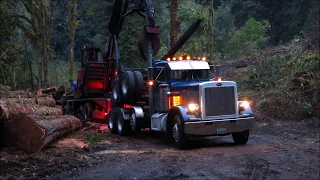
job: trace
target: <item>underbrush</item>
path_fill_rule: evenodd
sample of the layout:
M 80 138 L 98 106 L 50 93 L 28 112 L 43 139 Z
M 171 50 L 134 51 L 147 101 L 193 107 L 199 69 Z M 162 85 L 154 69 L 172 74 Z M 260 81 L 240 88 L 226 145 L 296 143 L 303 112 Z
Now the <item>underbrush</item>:
M 275 117 L 287 119 L 301 119 L 309 117 L 319 117 L 320 115 L 319 109 L 320 99 L 320 63 L 319 50 L 306 50 L 305 46 L 294 44 L 295 45 L 277 47 L 265 50 L 263 53 L 255 58 L 250 58 L 250 66 L 240 80 L 239 84 L 240 88 L 240 98 L 247 98 L 254 99 L 255 107 Z

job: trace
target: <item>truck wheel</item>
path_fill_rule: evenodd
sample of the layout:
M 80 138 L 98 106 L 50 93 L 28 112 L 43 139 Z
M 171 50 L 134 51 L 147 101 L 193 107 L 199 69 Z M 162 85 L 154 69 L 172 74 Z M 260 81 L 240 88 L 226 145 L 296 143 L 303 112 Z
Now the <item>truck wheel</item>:
M 138 71 L 134 71 L 133 74 L 134 72 L 135 82 L 135 100 L 137 100 L 141 97 L 144 83 L 143 78 L 143 77 L 142 73 Z
M 121 112 L 118 112 L 120 113 L 116 113 L 118 114 L 116 122 L 117 122 L 117 130 L 119 135 L 124 136 L 128 135 L 131 131 L 131 127 L 130 126 L 129 121 L 125 121 Z
M 116 78 L 113 83 L 113 85 L 111 97 L 111 101 L 113 105 L 114 105 L 118 104 L 120 100 L 120 95 L 119 84 L 119 80 L 120 79 Z
M 136 116 L 135 112 L 133 112 L 130 118 L 130 123 L 132 131 L 134 134 L 141 132 L 141 128 L 140 125 L 139 120 Z
M 135 88 L 135 80 L 134 75 L 132 71 L 125 71 L 123 74 L 121 85 L 121 91 L 123 96 L 123 100 L 127 103 L 131 101 L 134 94 Z
M 117 133 L 117 129 L 116 116 L 117 115 L 114 111 L 110 111 L 109 115 L 108 116 L 108 127 L 109 131 L 113 134 L 116 134 Z
M 93 111 L 92 103 L 87 103 L 89 102 L 85 103 L 85 119 L 87 120 L 91 120 L 92 119 Z
M 233 141 L 234 139 L 235 144 L 246 144 L 249 138 L 249 130 L 245 130 L 247 131 L 240 132 L 232 133 Z
M 173 124 L 172 129 L 171 131 L 174 144 L 178 149 L 184 149 L 186 148 L 188 139 L 184 132 L 184 125 L 182 120 L 181 119 L 180 115 L 175 115 L 173 119 Z

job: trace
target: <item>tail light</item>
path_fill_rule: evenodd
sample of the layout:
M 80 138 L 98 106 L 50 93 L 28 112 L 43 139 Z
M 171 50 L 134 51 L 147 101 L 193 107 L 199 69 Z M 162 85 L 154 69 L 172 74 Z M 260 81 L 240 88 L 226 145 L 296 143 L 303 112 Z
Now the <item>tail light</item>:
M 169 109 L 172 107 L 179 105 L 183 104 L 182 103 L 182 98 L 179 96 L 170 96 L 169 99 Z
M 103 89 L 103 83 L 99 81 L 89 81 L 88 84 L 88 88 L 97 89 Z

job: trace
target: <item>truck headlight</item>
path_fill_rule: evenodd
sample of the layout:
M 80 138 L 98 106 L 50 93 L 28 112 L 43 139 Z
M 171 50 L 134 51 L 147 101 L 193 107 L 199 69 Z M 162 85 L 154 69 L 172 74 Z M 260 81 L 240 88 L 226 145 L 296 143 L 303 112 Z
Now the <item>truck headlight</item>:
M 238 105 L 239 107 L 239 111 L 243 111 L 248 108 L 250 107 L 249 102 L 245 101 L 239 101 Z
M 189 104 L 188 106 L 188 110 L 193 112 L 194 111 L 198 110 L 199 109 L 199 105 L 197 104 Z

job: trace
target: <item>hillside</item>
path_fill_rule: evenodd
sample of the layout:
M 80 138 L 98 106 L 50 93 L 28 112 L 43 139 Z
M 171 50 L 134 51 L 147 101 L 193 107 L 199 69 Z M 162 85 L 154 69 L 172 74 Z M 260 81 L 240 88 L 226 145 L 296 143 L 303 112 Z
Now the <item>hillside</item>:
M 319 49 L 310 46 L 310 41 L 306 40 L 301 40 L 298 42 L 291 43 L 287 45 L 271 47 L 263 50 L 247 58 L 229 61 L 222 65 L 222 70 L 226 79 L 237 81 L 240 93 L 239 95 L 240 99 L 246 99 L 252 102 L 252 104 L 257 110 L 267 114 L 267 116 L 271 116 L 286 120 L 299 120 L 307 118 L 319 118 L 320 112 L 319 108 L 320 100 L 320 74 L 319 68 L 320 64 Z

